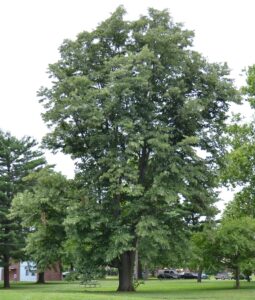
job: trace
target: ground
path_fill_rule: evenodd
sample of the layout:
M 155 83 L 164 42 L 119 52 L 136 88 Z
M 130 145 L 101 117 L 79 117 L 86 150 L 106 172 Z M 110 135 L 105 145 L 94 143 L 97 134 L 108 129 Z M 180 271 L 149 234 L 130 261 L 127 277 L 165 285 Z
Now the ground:
M 150 280 L 139 286 L 138 291 L 134 293 L 116 293 L 117 284 L 117 280 L 104 280 L 100 282 L 100 287 L 94 288 L 85 288 L 76 283 L 67 283 L 63 282 L 59 283 L 48 283 L 45 285 L 39 285 L 32 283 L 13 283 L 11 290 L 0 289 L 0 299 L 3 300 L 85 300 L 139 300 L 147 299 L 154 300 L 182 300 L 215 300 L 219 299 L 224 300 L 238 300 L 255 299 L 255 281 L 249 283 L 241 281 L 241 290 L 233 290 L 234 281 L 225 281 L 207 280 L 200 284 L 193 280 Z

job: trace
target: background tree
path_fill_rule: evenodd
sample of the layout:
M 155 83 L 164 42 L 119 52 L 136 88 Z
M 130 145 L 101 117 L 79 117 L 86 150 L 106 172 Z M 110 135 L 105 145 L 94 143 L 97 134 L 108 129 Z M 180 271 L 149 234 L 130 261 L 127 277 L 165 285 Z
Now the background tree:
M 66 240 L 66 235 L 64 225 L 63 223 L 66 216 L 67 208 L 69 204 L 70 186 L 69 182 L 62 174 L 53 171 L 48 167 L 41 170 L 35 174 L 31 174 L 25 178 L 25 183 L 33 183 L 32 189 L 16 195 L 12 204 L 11 215 L 20 218 L 22 227 L 29 232 L 26 238 L 26 244 L 25 251 L 27 255 L 32 261 L 36 262 L 37 270 L 39 274 L 38 281 L 40 283 L 44 283 L 44 271 L 48 268 L 53 268 L 61 265 L 64 249 L 64 244 Z
M 223 214 L 223 223 L 225 224 L 232 220 L 231 223 L 238 223 L 246 217 L 252 218 L 254 223 L 255 211 L 255 206 L 254 187 L 255 181 L 254 166 L 255 168 L 254 159 L 254 136 L 254 123 L 243 119 L 237 114 L 233 119 L 233 123 L 227 127 L 227 137 L 225 141 L 228 146 L 228 150 L 224 156 L 224 167 L 222 170 L 222 178 L 225 185 L 234 187 L 239 189 L 239 191 L 235 193 L 233 200 L 227 204 Z M 241 269 L 248 279 L 254 269 L 254 256 L 251 255 L 248 259 L 239 258 L 239 262 L 234 264 L 237 265 L 231 267 L 235 269 L 236 287 L 239 288 L 239 278 L 237 275 Z M 239 242 L 242 242 L 244 237 L 245 231 L 237 228 L 239 224 L 234 224 L 233 229 L 227 229 L 230 231 L 225 233 L 230 235 L 229 238 L 229 243 L 235 243 L 234 239 L 240 239 Z M 237 244 L 232 250 L 232 255 L 238 254 L 238 249 L 242 246 Z M 238 260 L 238 257 L 233 258 L 229 258 L 230 267 L 234 260 Z M 249 90 L 250 78 L 247 81 Z M 243 248 L 247 245 L 244 243 Z M 240 226 L 244 226 L 240 222 Z M 233 252 L 234 248 L 237 252 Z M 234 229 L 236 232 L 232 233 Z M 224 229 L 223 231 L 222 237 L 224 233 Z
M 190 244 L 190 254 L 189 265 L 191 269 L 198 271 L 198 277 L 197 281 L 200 282 L 202 281 L 202 274 L 203 270 L 212 271 L 217 268 L 217 261 L 215 258 L 214 248 L 213 246 L 215 243 L 215 228 L 216 230 L 215 224 L 207 224 L 203 229 L 203 230 L 198 232 L 194 232 L 191 237 Z
M 255 255 L 255 238 L 254 234 L 255 226 L 255 222 L 254 218 L 248 217 L 243 217 L 236 219 L 232 219 L 226 218 L 222 223 L 217 230 L 215 239 L 214 250 L 215 256 L 222 265 L 233 270 L 235 275 L 236 283 L 236 288 L 240 288 L 240 283 L 239 279 L 241 267 L 245 270 L 247 269 L 247 264 L 254 259 Z
M 255 148 L 254 123 L 252 122 L 243 123 L 243 121 L 238 115 L 234 119 L 235 124 L 228 126 L 226 142 L 229 150 L 226 153 L 224 157 L 224 167 L 222 170 L 222 177 L 224 185 L 229 185 L 233 187 L 236 187 L 240 190 L 234 195 L 235 200 L 228 204 L 227 214 L 231 214 L 236 216 L 245 215 L 255 216 L 255 201 L 254 194 L 255 176 L 254 172 L 255 164 L 254 154 Z
M 55 80 L 51 89 L 43 88 L 38 92 L 45 109 L 44 120 L 52 129 L 46 137 L 45 142 L 49 148 L 70 154 L 76 160 L 77 170 L 76 180 L 84 194 L 71 209 L 66 223 L 79 255 L 79 263 L 101 265 L 107 264 L 119 268 L 119 291 L 134 291 L 132 280 L 136 248 L 146 242 L 159 252 L 169 251 L 173 244 L 181 242 L 192 219 L 212 213 L 212 206 L 216 199 L 213 189 L 215 183 L 217 155 L 220 149 L 217 137 L 222 131 L 230 103 L 239 99 L 229 77 L 229 71 L 226 65 L 210 64 L 196 52 L 191 49 L 193 33 L 174 23 L 167 12 L 149 9 L 148 16 L 143 16 L 135 22 L 123 21 L 124 9 L 120 6 L 110 17 L 91 32 L 81 32 L 75 41 L 66 40 L 60 48 L 60 61 L 49 66 L 50 77 Z M 197 155 L 197 149 L 207 150 L 207 160 Z
M 13 199 L 18 192 L 21 192 L 30 187 L 22 179 L 29 174 L 35 172 L 45 164 L 45 160 L 40 151 L 36 150 L 36 143 L 31 137 L 25 137 L 21 139 L 17 139 L 9 133 L 0 131 L 0 256 L 4 269 L 4 288 L 10 288 L 9 277 L 9 269 L 10 259 L 20 258 L 21 250 L 24 246 L 24 238 L 19 219 L 16 218 L 11 220 L 8 217 Z
M 225 143 L 228 145 L 226 153 L 223 157 L 224 164 L 222 170 L 222 178 L 225 185 L 230 185 L 233 187 L 238 187 L 239 191 L 235 194 L 234 201 L 228 204 L 228 206 L 225 212 L 225 216 L 236 217 L 248 215 L 254 217 L 255 215 L 255 197 L 254 199 L 255 192 L 254 188 L 255 184 L 255 175 L 254 171 L 255 167 L 255 139 L 254 114 L 251 119 L 246 119 L 240 115 L 235 115 L 232 120 L 232 122 L 227 128 L 226 132 Z M 247 77 L 246 86 L 242 88 L 243 96 L 250 105 L 253 110 L 255 103 L 254 99 L 255 93 L 255 66 L 250 66 L 247 71 Z
M 191 258 L 190 263 L 191 267 L 199 269 L 207 268 L 212 270 L 221 268 L 230 269 L 234 272 L 234 277 L 236 281 L 235 285 L 236 289 L 240 287 L 240 270 L 248 276 L 254 268 L 255 238 L 254 235 L 255 223 L 255 219 L 247 216 L 242 216 L 238 218 L 224 217 L 220 225 L 205 229 L 203 232 L 198 232 L 194 233 L 191 239 Z

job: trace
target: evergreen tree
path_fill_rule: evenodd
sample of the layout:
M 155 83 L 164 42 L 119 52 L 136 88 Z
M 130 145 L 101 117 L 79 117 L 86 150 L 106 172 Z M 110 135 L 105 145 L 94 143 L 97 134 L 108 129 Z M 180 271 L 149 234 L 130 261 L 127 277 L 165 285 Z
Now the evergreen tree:
M 30 187 L 23 180 L 24 177 L 31 173 L 36 171 L 45 164 L 45 160 L 42 156 L 42 153 L 36 149 L 36 143 L 31 137 L 25 137 L 21 139 L 17 139 L 9 133 L 6 133 L 0 130 L 0 257 L 4 270 L 4 288 L 10 288 L 9 277 L 9 269 L 10 259 L 20 258 L 21 250 L 24 246 L 24 237 L 19 218 L 11 219 L 8 217 L 13 199 L 18 192 L 21 192 Z
M 119 269 L 119 291 L 134 291 L 132 280 L 135 257 L 135 250 L 141 250 L 145 243 L 152 249 L 151 254 L 158 257 L 172 250 L 173 246 L 185 240 L 187 225 L 197 222 L 201 216 L 213 215 L 215 211 L 213 207 L 216 197 L 214 193 L 217 157 L 221 149 L 217 138 L 222 132 L 228 108 L 232 101 L 237 101 L 238 97 L 229 77 L 229 71 L 226 65 L 210 64 L 198 53 L 191 49 L 193 33 L 183 29 L 181 25 L 173 22 L 167 11 L 158 11 L 150 8 L 147 16 L 143 16 L 136 21 L 128 22 L 123 19 L 124 9 L 120 6 L 110 17 L 91 32 L 81 32 L 75 41 L 66 40 L 60 48 L 61 59 L 49 67 L 50 76 L 55 80 L 51 89 L 43 88 L 38 92 L 45 109 L 44 120 L 52 129 L 45 139 L 47 146 L 54 150 L 60 150 L 71 155 L 77 164 L 77 180 L 79 187 L 84 194 L 80 196 L 70 210 L 66 223 L 80 264 L 111 265 Z M 206 160 L 197 154 L 198 149 L 206 150 L 207 156 Z

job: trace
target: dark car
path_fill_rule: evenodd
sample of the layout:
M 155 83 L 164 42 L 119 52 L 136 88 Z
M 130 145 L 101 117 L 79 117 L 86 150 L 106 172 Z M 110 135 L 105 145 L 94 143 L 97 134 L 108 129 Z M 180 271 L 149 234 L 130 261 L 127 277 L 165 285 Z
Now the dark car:
M 246 276 L 243 274 L 239 274 L 239 279 L 241 280 L 245 280 L 246 279 L 247 281 L 247 276 Z M 236 280 L 236 276 L 234 275 L 232 275 L 231 278 L 232 279 Z
M 176 272 L 173 270 L 164 270 L 158 274 L 157 278 L 160 279 L 179 279 L 180 277 L 180 275 Z
M 199 276 L 195 273 L 189 272 L 185 272 L 187 273 L 183 273 L 181 276 L 181 278 L 186 279 L 197 279 L 198 277 Z
M 215 275 L 215 279 L 218 280 L 226 280 L 231 279 L 231 278 L 227 272 L 220 272 L 222 273 L 218 273 Z

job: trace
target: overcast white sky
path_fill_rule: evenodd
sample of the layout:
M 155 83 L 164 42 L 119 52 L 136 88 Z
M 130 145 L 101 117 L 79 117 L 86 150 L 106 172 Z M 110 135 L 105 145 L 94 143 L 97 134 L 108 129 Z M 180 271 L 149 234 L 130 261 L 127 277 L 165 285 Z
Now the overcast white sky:
M 80 31 L 89 30 L 96 27 L 98 23 L 110 16 L 117 6 L 123 4 L 127 11 L 127 18 L 132 19 L 138 18 L 140 14 L 145 14 L 148 7 L 153 7 L 159 9 L 169 9 L 174 21 L 184 23 L 185 27 L 195 31 L 194 47 L 212 62 L 227 62 L 232 71 L 232 75 L 239 87 L 245 80 L 239 76 L 243 68 L 255 63 L 255 41 L 254 36 L 255 20 L 254 16 L 255 6 L 255 0 L 121 0 L 94 0 L 90 1 L 84 0 L 1 0 L 0 5 L 0 33 L 1 37 L 0 56 L 0 128 L 6 130 L 19 137 L 26 135 L 34 136 L 39 142 L 47 130 L 40 117 L 42 109 L 35 94 L 40 86 L 49 84 L 48 77 L 46 73 L 48 64 L 56 62 L 58 58 L 58 48 L 65 38 L 74 38 Z M 57 163 L 57 169 L 69 176 L 72 174 L 72 162 L 63 156 L 53 157 L 47 156 L 51 163 Z M 230 194 L 225 193 L 222 197 L 229 198 Z

